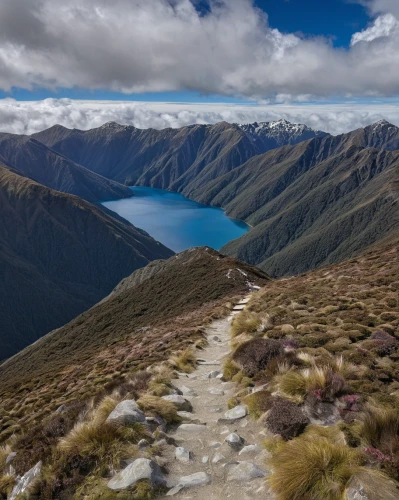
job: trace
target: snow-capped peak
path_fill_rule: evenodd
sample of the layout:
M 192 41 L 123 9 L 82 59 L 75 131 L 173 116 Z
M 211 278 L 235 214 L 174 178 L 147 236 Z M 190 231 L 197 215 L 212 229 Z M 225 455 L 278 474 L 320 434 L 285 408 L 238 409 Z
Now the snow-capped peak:
M 267 142 L 267 146 L 272 146 L 277 147 L 290 144 L 296 144 L 299 142 L 315 137 L 327 135 L 326 133 L 314 130 L 307 126 L 302 124 L 295 124 L 283 119 L 282 120 L 267 122 L 256 122 L 249 124 L 238 124 L 239 127 L 246 133 L 249 138 L 255 142 L 264 144 Z

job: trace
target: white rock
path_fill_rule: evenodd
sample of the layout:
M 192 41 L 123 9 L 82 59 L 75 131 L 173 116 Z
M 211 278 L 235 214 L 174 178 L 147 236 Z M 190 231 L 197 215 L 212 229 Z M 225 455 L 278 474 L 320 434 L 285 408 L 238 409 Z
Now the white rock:
M 239 462 L 236 464 L 232 464 L 229 468 L 227 476 L 227 481 L 233 481 L 242 482 L 249 481 L 256 478 L 264 477 L 267 475 L 266 472 L 261 469 L 256 465 L 250 462 Z
M 211 476 L 204 472 L 198 472 L 188 476 L 180 477 L 178 484 L 167 493 L 167 496 L 172 496 L 176 494 L 184 488 L 190 488 L 207 485 L 207 484 L 211 483 Z
M 247 454 L 254 454 L 252 455 L 258 454 L 262 451 L 260 447 L 257 445 L 247 445 L 242 448 L 239 453 L 239 456 Z
M 219 453 L 217 453 L 212 460 L 212 463 L 215 464 L 216 464 L 220 462 L 225 459 L 225 456 Z
M 7 500 L 14 500 L 25 491 L 32 482 L 40 475 L 42 467 L 42 462 L 40 461 L 32 468 L 21 477 L 17 477 L 16 482 L 10 495 Z
M 193 413 L 184 411 L 177 411 L 178 416 L 179 416 L 184 419 L 188 420 L 192 420 L 197 418 Z
M 140 409 L 137 404 L 134 400 L 125 400 L 118 404 L 108 417 L 107 422 L 115 423 L 121 425 L 129 425 L 135 423 L 145 423 L 146 421 L 144 413 Z
M 129 465 L 110 480 L 107 485 L 111 490 L 123 490 L 129 488 L 137 482 L 144 479 L 148 479 L 152 485 L 165 485 L 166 483 L 165 479 L 158 464 L 151 460 L 144 458 L 139 458 Z
M 183 386 L 180 388 L 184 396 L 195 397 L 197 397 L 197 392 L 196 394 L 193 390 L 186 386 Z
M 177 447 L 175 450 L 175 458 L 179 461 L 183 463 L 189 463 L 191 458 L 191 452 L 182 447 Z
M 201 461 L 203 464 L 207 464 L 209 460 L 209 457 L 208 456 L 204 456 Z
M 241 449 L 245 441 L 242 437 L 235 433 L 232 433 L 227 436 L 225 440 L 228 444 L 233 450 L 237 451 Z
M 224 420 L 228 422 L 234 422 L 243 418 L 248 414 L 248 407 L 244 405 L 240 405 L 235 407 L 230 410 L 227 411 L 224 415 Z
M 182 396 L 180 395 L 169 395 L 167 396 L 163 396 L 162 399 L 163 399 L 170 402 L 174 404 L 178 411 L 186 411 L 191 412 L 193 408 L 190 402 Z
M 209 372 L 207 376 L 209 379 L 216 378 L 220 375 L 222 375 L 220 371 L 216 370 Z

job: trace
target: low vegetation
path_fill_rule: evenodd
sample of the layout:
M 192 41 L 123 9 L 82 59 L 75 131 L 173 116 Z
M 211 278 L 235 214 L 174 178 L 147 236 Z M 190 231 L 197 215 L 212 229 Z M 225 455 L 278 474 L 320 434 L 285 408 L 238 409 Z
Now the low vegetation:
M 269 466 L 272 472 L 269 483 L 278 500 L 341 500 L 347 489 L 360 481 L 364 491 L 371 491 L 375 485 L 389 498 L 399 498 L 399 345 L 399 253 L 396 245 L 388 245 L 351 261 L 296 277 L 273 282 L 253 296 L 246 310 L 237 316 L 232 326 L 234 352 L 224 365 L 224 378 L 238 383 L 239 389 L 233 404 L 246 404 L 251 415 L 260 420 L 269 432 L 265 445 L 270 453 Z

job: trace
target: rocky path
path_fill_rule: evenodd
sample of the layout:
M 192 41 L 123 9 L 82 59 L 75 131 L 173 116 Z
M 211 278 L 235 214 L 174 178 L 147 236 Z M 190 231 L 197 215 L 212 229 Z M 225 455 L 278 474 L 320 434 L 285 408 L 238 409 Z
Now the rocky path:
M 265 462 L 265 451 L 258 445 L 264 437 L 264 428 L 246 414 L 246 407 L 237 407 L 228 412 L 228 402 L 234 395 L 237 390 L 235 383 L 221 381 L 222 366 L 226 357 L 230 352 L 230 324 L 234 312 L 230 317 L 215 321 L 207 330 L 209 346 L 202 351 L 197 370 L 189 375 L 181 374 L 175 384 L 192 406 L 192 411 L 181 413 L 185 420 L 171 436 L 175 441 L 174 445 L 167 445 L 163 455 L 168 461 L 169 475 L 168 486 L 173 488 L 166 495 L 181 499 L 212 500 L 219 500 L 223 498 L 237 499 L 256 498 L 271 499 L 265 480 L 267 473 Z M 236 310 L 242 309 L 248 301 L 248 298 L 242 300 Z

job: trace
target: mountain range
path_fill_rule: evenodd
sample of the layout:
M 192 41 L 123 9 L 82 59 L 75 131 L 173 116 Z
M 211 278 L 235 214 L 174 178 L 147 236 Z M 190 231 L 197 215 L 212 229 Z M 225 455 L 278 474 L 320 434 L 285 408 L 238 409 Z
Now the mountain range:
M 397 194 L 399 128 L 383 120 L 364 128 L 334 137 L 301 125 L 294 125 L 282 120 L 277 122 L 240 125 L 223 122 L 216 125 L 196 125 L 179 129 L 145 130 L 109 123 L 100 128 L 87 131 L 70 130 L 57 126 L 35 135 L 36 139 L 93 171 L 122 183 L 155 187 L 179 192 L 198 202 L 224 208 L 229 216 L 243 220 L 254 227 L 246 235 L 226 245 L 222 251 L 258 266 L 273 276 L 289 275 L 341 260 L 380 240 L 398 227 L 396 202 Z

